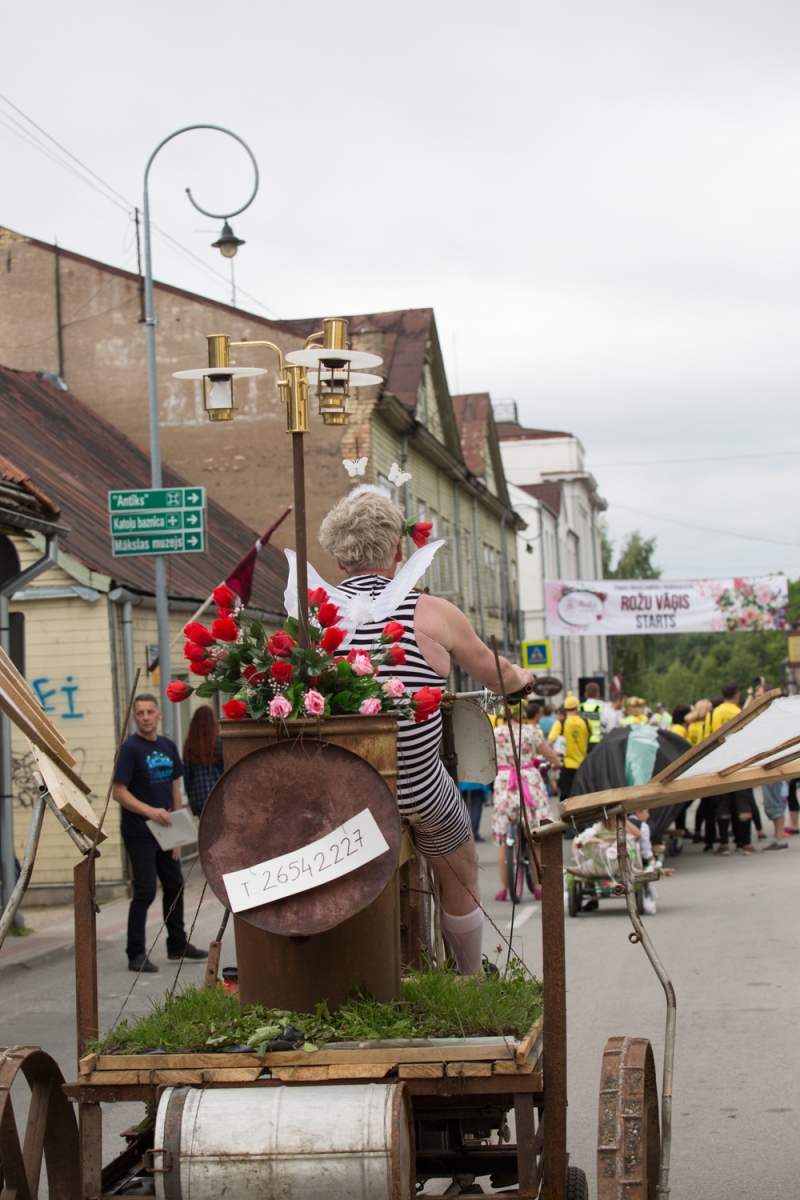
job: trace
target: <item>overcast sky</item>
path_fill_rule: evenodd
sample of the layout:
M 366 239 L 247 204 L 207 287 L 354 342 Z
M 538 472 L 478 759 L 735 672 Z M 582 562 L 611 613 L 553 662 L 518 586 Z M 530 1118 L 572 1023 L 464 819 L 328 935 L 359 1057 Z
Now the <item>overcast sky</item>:
M 670 578 L 800 571 L 797 475 L 800 464 L 798 325 L 800 314 L 800 166 L 800 8 L 786 0 L 672 0 L 655 4 L 634 0 L 356 2 L 281 4 L 268 0 L 145 0 L 4 2 L 5 49 L 0 92 L 125 197 L 139 204 L 144 163 L 161 138 L 182 125 L 205 122 L 229 126 L 251 144 L 262 172 L 261 190 L 251 208 L 231 222 L 247 243 L 235 261 L 242 308 L 288 318 L 433 305 L 452 389 L 516 399 L 525 424 L 573 431 L 584 444 L 617 541 L 634 528 L 659 539 L 656 560 Z M 245 153 L 220 135 L 193 132 L 162 150 L 151 175 L 152 220 L 207 264 L 193 263 L 159 239 L 153 245 L 156 278 L 227 301 L 226 264 L 210 246 L 221 225 L 191 209 L 184 188 L 212 212 L 238 207 L 248 196 L 252 179 Z M 129 216 L 20 140 L 6 125 L 14 112 L 0 101 L 0 225 L 135 270 L 134 227 Z

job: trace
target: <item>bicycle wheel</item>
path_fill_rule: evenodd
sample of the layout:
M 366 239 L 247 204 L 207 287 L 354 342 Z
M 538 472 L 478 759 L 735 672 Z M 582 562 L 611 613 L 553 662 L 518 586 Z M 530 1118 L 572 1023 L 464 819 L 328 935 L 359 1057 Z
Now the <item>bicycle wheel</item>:
M 522 859 L 520 834 L 518 829 L 513 845 L 506 844 L 506 876 L 508 889 L 516 902 L 521 900 L 524 890 L 524 864 Z

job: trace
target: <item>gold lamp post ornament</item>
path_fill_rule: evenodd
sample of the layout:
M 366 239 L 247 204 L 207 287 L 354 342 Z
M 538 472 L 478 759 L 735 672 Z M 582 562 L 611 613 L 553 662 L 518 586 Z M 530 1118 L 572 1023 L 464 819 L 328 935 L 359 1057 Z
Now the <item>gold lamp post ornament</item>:
M 363 373 L 362 368 L 379 366 L 383 360 L 377 355 L 350 350 L 347 343 L 347 319 L 325 318 L 322 330 L 308 337 L 304 350 L 284 355 L 277 345 L 266 341 L 232 342 L 226 334 L 208 335 L 208 367 L 175 372 L 174 378 L 202 380 L 205 410 L 212 421 L 232 420 L 234 412 L 234 379 L 264 375 L 267 369 L 230 366 L 230 347 L 267 347 L 277 354 L 279 362 L 278 394 L 287 407 L 287 432 L 292 434 L 293 456 L 294 508 L 297 566 L 299 644 L 304 647 L 308 646 L 307 567 L 307 545 L 303 437 L 309 430 L 309 381 L 316 385 L 320 413 L 326 425 L 346 425 L 348 418 L 347 406 L 351 388 L 379 384 L 381 376 Z

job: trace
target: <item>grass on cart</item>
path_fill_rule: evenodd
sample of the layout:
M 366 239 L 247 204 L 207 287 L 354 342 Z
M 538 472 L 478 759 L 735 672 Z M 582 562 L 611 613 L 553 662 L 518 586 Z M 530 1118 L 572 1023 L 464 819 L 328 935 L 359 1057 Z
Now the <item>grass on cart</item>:
M 498 1035 L 524 1037 L 542 1012 L 541 984 L 513 962 L 505 976 L 462 977 L 448 972 L 417 972 L 403 981 L 401 998 L 391 1003 L 380 1003 L 368 995 L 357 994 L 332 1014 L 322 1003 L 312 1015 L 254 1006 L 241 1010 L 237 995 L 227 995 L 220 984 L 215 990 L 193 985 L 151 1001 L 151 1012 L 106 1032 L 90 1047 L 93 1052 L 133 1054 L 155 1049 L 172 1052 L 207 1052 L 246 1045 L 258 1053 L 287 1048 L 284 1035 L 291 1026 L 290 1038 L 312 1050 L 333 1041 L 376 1041 L 399 1038 Z

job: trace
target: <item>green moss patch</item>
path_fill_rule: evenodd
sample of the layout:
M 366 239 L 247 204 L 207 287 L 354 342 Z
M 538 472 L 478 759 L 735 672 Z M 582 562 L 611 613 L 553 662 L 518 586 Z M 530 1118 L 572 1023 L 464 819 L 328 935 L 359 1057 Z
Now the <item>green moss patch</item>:
M 301 1014 L 255 1006 L 242 1010 L 237 997 L 225 994 L 221 985 L 214 990 L 194 985 L 152 1001 L 150 1013 L 104 1033 L 91 1048 L 94 1052 L 133 1054 L 155 1049 L 172 1052 L 206 1052 L 246 1044 L 261 1054 L 269 1050 L 272 1042 L 281 1039 L 288 1024 L 303 1037 L 305 1049 L 316 1049 L 325 1043 L 341 1041 L 375 1041 L 404 1038 L 502 1035 L 522 1038 L 542 1012 L 542 985 L 519 964 L 512 963 L 505 976 L 460 977 L 448 972 L 418 972 L 402 982 L 402 998 L 385 1005 L 366 995 L 356 995 L 332 1014 L 323 1003 L 314 1014 Z

